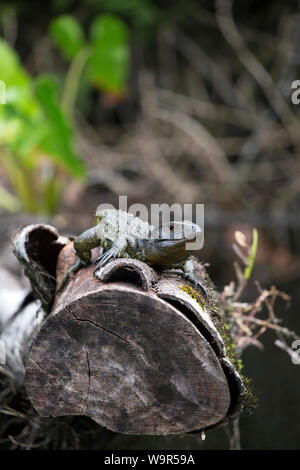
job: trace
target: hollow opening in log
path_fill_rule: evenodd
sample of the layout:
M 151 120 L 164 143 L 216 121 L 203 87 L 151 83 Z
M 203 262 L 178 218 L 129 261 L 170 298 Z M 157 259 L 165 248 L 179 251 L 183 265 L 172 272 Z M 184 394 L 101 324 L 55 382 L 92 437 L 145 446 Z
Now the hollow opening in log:
M 164 300 L 173 306 L 177 309 L 187 318 L 191 321 L 197 329 L 210 345 L 217 357 L 219 357 L 219 351 L 215 341 L 212 335 L 198 319 L 194 312 L 185 305 L 179 301 L 172 299 L 168 298 L 164 296 Z M 230 393 L 230 404 L 228 409 L 227 416 L 232 415 L 237 408 L 240 400 L 240 391 L 236 380 L 231 370 L 222 364 L 221 365 L 222 369 L 225 376 L 227 380 Z M 211 427 L 212 429 L 215 425 Z
M 33 230 L 28 234 L 28 238 L 26 242 L 26 251 L 28 255 L 32 260 L 36 262 L 48 273 L 55 278 L 56 276 L 56 266 L 57 260 L 59 253 L 64 246 L 57 242 L 57 237 L 55 234 L 45 227 L 38 226 L 37 228 Z
M 132 284 L 141 287 L 143 284 L 143 279 L 140 273 L 136 269 L 122 266 L 116 269 L 109 274 L 106 278 L 106 282 L 124 282 Z

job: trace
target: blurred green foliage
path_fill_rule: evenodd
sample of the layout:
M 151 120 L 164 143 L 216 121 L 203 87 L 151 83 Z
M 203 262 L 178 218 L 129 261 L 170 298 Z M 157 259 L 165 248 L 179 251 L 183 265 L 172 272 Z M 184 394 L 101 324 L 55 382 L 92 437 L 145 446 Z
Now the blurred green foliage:
M 75 151 L 75 133 L 73 123 L 73 117 L 76 98 L 81 81 L 86 80 L 89 86 L 96 86 L 104 93 L 121 95 L 125 93 L 130 61 L 129 34 L 125 23 L 115 16 L 109 14 L 97 16 L 91 24 L 90 33 L 90 42 L 87 41 L 80 23 L 73 17 L 65 14 L 56 18 L 51 22 L 49 30 L 50 36 L 66 60 L 70 62 L 61 90 L 53 76 L 39 76 L 34 79 L 30 76 L 20 62 L 18 54 L 0 37 L 0 59 L 1 67 L 0 78 L 6 85 L 6 104 L 0 106 L 0 162 L 14 191 L 14 196 L 3 187 L 0 191 L 0 205 L 10 211 L 23 210 L 27 212 L 53 214 L 61 200 L 66 174 L 76 178 L 83 178 L 85 174 L 83 161 Z
M 146 34 L 152 26 L 160 20 L 161 12 L 159 8 L 154 1 L 150 0 L 87 0 L 92 4 L 98 4 L 105 11 L 124 16 L 130 20 L 134 29 L 141 33 Z
M 72 81 L 68 84 L 72 89 L 74 81 L 76 81 L 76 91 L 79 84 L 79 79 L 87 79 L 89 85 L 93 85 L 99 88 L 105 93 L 110 93 L 118 95 L 123 95 L 126 91 L 130 60 L 129 34 L 127 26 L 122 20 L 115 16 L 110 14 L 105 14 L 97 16 L 92 22 L 90 28 L 90 43 L 85 40 L 83 29 L 78 21 L 74 17 L 65 14 L 58 17 L 53 20 L 50 27 L 51 36 L 54 42 L 59 48 L 63 56 L 68 60 L 74 60 L 74 66 L 71 71 L 75 69 L 76 73 L 73 74 Z M 87 73 L 81 76 L 82 70 L 87 62 Z M 76 66 L 82 61 L 82 57 L 86 58 L 80 67 Z
M 53 20 L 50 26 L 50 30 L 52 37 L 54 41 L 58 46 L 66 59 L 73 59 L 76 55 L 85 45 L 84 33 L 79 23 L 76 19 L 69 15 L 62 15 Z
M 10 45 L 0 38 L 0 79 L 6 84 L 6 104 L 0 104 L 0 165 L 5 171 L 9 184 L 2 185 L 0 189 L 0 206 L 11 211 L 23 210 L 27 212 L 52 214 L 56 211 L 62 198 L 66 178 L 84 178 L 85 174 L 84 163 L 75 150 L 76 132 L 74 121 L 76 104 L 88 107 L 88 94 L 92 88 L 109 97 L 108 102 L 117 102 L 128 94 L 127 83 L 131 65 L 130 50 L 130 31 L 137 41 L 151 42 L 155 36 L 155 29 L 184 17 L 190 10 L 194 0 L 188 0 L 184 3 L 177 0 L 165 9 L 152 0 L 87 0 L 78 8 L 74 0 L 51 0 L 41 11 L 41 17 L 47 19 L 46 27 L 54 47 L 59 50 L 64 61 L 65 71 L 62 75 L 55 59 L 50 69 L 54 76 L 39 76 L 39 69 L 35 70 L 35 77 L 31 76 L 22 64 L 18 54 Z M 4 25 L 4 18 L 13 28 L 14 21 L 18 22 L 18 18 L 27 13 L 27 7 L 20 1 L 4 2 L 0 7 L 0 27 Z M 34 44 L 40 39 L 44 25 L 32 25 L 29 35 Z M 17 44 L 17 50 L 23 53 L 23 45 Z M 33 1 L 32 8 L 39 10 L 39 5 Z
M 73 148 L 74 142 L 71 126 L 66 120 L 61 112 L 54 79 L 50 77 L 41 77 L 37 80 L 33 80 L 20 63 L 18 56 L 10 46 L 0 39 L 1 80 L 5 83 L 6 91 L 6 104 L 0 106 L 0 163 L 4 168 L 15 194 L 13 197 L 2 187 L 1 192 L 4 197 L 0 198 L 0 204 L 9 210 L 22 210 L 35 213 L 53 213 L 60 199 L 63 186 L 63 173 L 67 170 L 73 177 L 84 177 L 83 163 Z
M 91 54 L 89 62 L 89 77 L 92 82 L 97 85 L 105 91 L 114 93 L 121 94 L 126 90 L 126 85 L 130 58 L 128 40 L 128 31 L 126 25 L 119 19 L 111 15 L 103 15 L 96 18 L 92 24 L 91 29 Z

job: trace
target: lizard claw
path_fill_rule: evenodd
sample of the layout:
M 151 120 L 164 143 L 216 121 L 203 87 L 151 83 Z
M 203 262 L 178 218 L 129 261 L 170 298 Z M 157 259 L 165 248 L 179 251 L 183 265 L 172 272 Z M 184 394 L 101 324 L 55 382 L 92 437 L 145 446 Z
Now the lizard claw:
M 104 266 L 106 264 L 112 259 L 115 259 L 120 257 L 120 253 L 112 249 L 110 249 L 104 253 L 99 257 L 96 260 L 96 266 L 93 272 L 95 274 L 97 270 Z

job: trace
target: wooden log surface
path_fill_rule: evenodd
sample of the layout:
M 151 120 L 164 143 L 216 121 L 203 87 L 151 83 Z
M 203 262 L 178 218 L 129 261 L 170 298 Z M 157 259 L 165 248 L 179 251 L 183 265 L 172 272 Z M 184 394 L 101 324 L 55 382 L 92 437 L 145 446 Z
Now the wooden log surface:
M 97 278 L 93 276 L 93 265 L 80 270 L 70 280 L 61 294 L 56 297 L 52 311 L 41 329 L 31 350 L 26 367 L 26 387 L 29 398 L 41 416 L 86 415 L 113 431 L 131 434 L 179 434 L 208 428 L 226 421 L 238 406 L 237 392 L 233 402 L 232 390 L 239 388 L 237 376 L 225 355 L 223 343 L 205 309 L 180 288 L 185 281 L 176 275 L 160 276 L 147 265 L 135 260 L 120 259 L 112 261 L 99 273 Z M 57 267 L 57 284 L 75 259 L 72 241 L 60 251 Z M 232 376 L 236 383 L 232 389 Z

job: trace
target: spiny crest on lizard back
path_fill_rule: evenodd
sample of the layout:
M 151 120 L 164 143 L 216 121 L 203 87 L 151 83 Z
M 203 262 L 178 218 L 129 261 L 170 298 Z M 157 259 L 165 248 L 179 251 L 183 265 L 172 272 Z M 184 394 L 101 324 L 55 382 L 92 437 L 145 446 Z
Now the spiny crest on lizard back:
M 135 238 L 148 238 L 154 227 L 151 225 L 130 213 L 121 210 L 113 209 L 102 209 L 96 212 L 95 220 L 95 224 L 98 225 L 101 235 L 108 239 L 113 240 L 115 239 L 117 235 L 126 235 Z
M 95 221 L 96 225 L 81 233 L 74 241 L 74 248 L 77 258 L 73 265 L 68 269 L 57 291 L 61 291 L 72 273 L 87 266 L 91 261 L 92 249 L 102 246 L 102 251 L 95 263 L 94 276 L 107 263 L 117 258 L 127 257 L 145 262 L 160 269 L 180 268 L 185 278 L 201 289 L 205 297 L 207 293 L 196 276 L 194 265 L 190 257 L 195 254 L 196 247 L 187 244 L 186 242 L 196 241 L 201 232 L 201 228 L 190 221 L 173 221 L 155 228 L 140 218 L 121 210 L 107 209 L 97 210 Z

